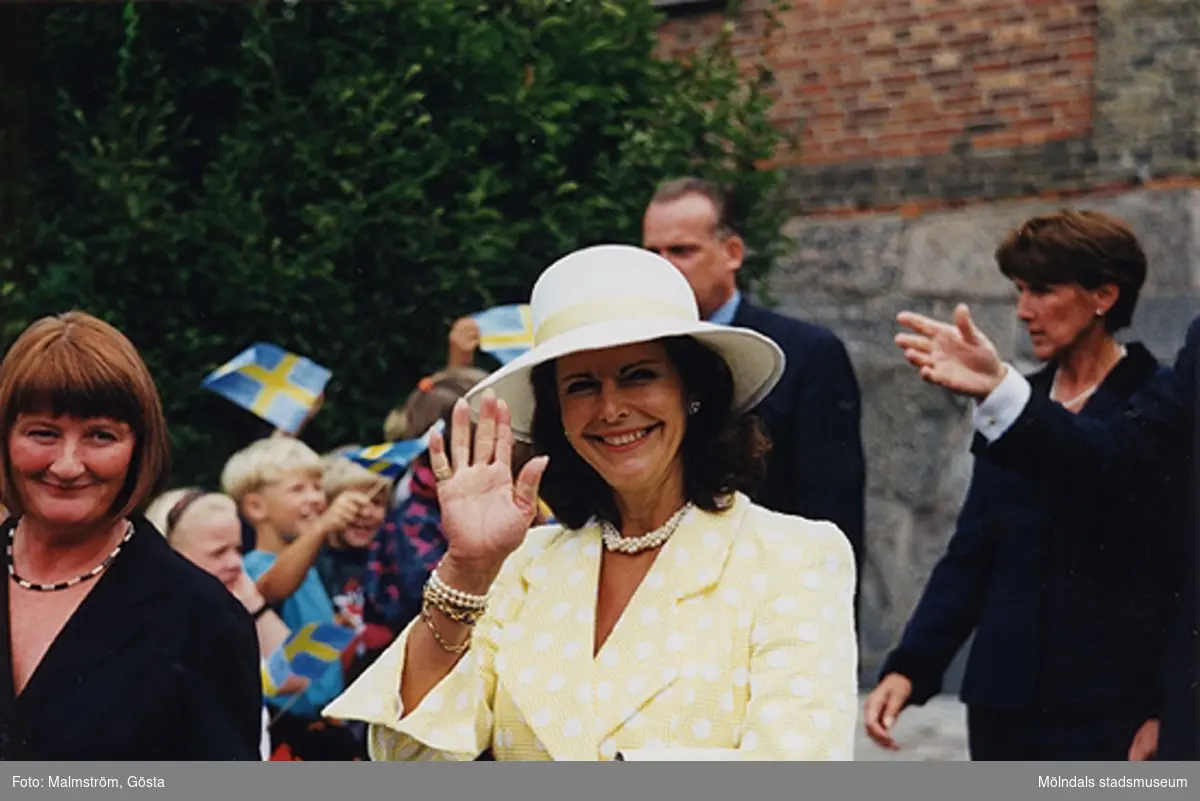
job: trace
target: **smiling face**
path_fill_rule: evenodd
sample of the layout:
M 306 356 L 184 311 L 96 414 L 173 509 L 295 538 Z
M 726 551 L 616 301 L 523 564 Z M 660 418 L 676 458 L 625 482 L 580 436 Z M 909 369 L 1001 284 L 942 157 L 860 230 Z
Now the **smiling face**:
M 304 469 L 285 470 L 257 491 L 247 494 L 244 502 L 245 514 L 255 526 L 264 524 L 271 527 L 285 543 L 296 539 L 304 528 L 320 517 L 327 507 L 320 470 Z
M 574 450 L 617 492 L 640 491 L 682 480 L 683 465 L 680 450 L 686 427 L 684 387 L 681 379 L 661 343 L 651 342 L 566 355 L 555 364 L 557 390 L 563 427 Z
M 386 516 L 389 496 L 389 487 L 364 486 L 350 488 L 369 495 L 371 501 L 363 506 L 361 512 L 339 536 L 344 546 L 354 549 L 364 549 L 370 546 L 384 521 Z
M 19 414 L 11 428 L 7 442 L 12 480 L 27 515 L 52 526 L 84 527 L 101 522 L 108 517 L 126 482 L 137 441 L 129 424 L 108 418 L 79 419 L 74 417 L 37 414 Z
M 1042 361 L 1049 361 L 1073 350 L 1092 334 L 1104 332 L 1104 316 L 1117 300 L 1119 292 L 1114 284 L 1106 284 L 1092 291 L 1073 283 L 1037 285 L 1018 279 L 1014 282 L 1018 290 L 1017 317 L 1027 327 L 1034 356 Z

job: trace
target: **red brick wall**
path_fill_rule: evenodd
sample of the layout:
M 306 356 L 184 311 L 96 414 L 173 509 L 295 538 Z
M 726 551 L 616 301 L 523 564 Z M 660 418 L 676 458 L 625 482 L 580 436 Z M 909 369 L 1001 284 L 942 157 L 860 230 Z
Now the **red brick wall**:
M 765 0 L 746 0 L 733 40 L 740 58 L 755 59 L 767 46 L 776 79 L 777 117 L 781 125 L 798 125 L 800 151 L 781 160 L 811 166 L 902 157 L 935 156 L 963 147 L 978 151 L 1036 145 L 1088 135 L 1092 119 L 1092 82 L 1096 51 L 1096 0 L 791 0 L 792 9 L 778 15 L 783 27 L 766 39 Z M 718 32 L 722 20 L 719 12 L 671 18 L 661 29 L 662 54 L 681 57 Z

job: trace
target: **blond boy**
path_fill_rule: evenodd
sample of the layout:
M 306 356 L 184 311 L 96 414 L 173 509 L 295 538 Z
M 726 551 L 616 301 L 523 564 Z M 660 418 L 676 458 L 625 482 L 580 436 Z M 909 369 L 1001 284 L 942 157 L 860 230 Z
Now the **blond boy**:
M 335 609 L 314 565 L 323 545 L 334 532 L 342 531 L 356 519 L 368 499 L 358 492 L 345 492 L 330 506 L 322 487 L 323 472 L 321 458 L 300 440 L 289 437 L 274 437 L 258 440 L 229 458 L 221 475 L 222 490 L 237 502 L 239 511 L 255 530 L 256 547 L 243 560 L 246 572 L 253 578 L 260 593 L 293 632 L 313 622 L 335 622 Z M 334 665 L 302 695 L 272 703 L 286 704 L 286 713 L 274 725 L 276 731 L 291 729 L 300 732 L 320 721 L 320 709 L 344 689 L 344 678 L 340 663 Z M 341 752 L 341 744 L 333 743 L 329 750 Z M 332 754 L 324 758 L 341 758 Z

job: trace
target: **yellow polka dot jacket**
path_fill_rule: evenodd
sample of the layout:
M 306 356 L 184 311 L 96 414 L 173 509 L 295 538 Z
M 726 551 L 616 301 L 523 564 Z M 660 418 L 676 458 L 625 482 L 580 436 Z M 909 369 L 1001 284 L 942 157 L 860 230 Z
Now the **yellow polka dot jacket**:
M 714 514 L 693 510 L 666 544 L 598 654 L 592 657 L 593 627 L 602 544 L 598 525 L 570 531 L 558 526 L 536 527 L 506 562 L 469 651 L 416 708 L 404 714 L 398 691 L 410 626 L 376 662 L 323 711 L 327 717 L 368 722 L 372 760 L 473 760 L 490 748 L 496 760 L 607 760 L 628 749 L 668 749 L 728 749 L 732 758 L 752 760 L 851 760 L 856 722 L 858 657 L 853 617 L 854 562 L 848 542 L 835 525 L 771 512 L 738 495 L 728 510 Z

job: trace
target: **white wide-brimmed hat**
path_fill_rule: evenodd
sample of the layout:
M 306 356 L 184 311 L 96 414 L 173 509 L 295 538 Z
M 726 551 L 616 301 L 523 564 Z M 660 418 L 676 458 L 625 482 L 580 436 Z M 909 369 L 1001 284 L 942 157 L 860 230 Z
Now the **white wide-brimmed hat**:
M 572 353 L 608 348 L 676 336 L 691 336 L 717 353 L 728 364 L 733 380 L 733 407 L 741 412 L 753 408 L 774 387 L 783 372 L 784 354 L 773 341 L 751 330 L 702 322 L 691 286 L 669 261 L 650 251 L 627 245 L 599 245 L 573 252 L 547 267 L 535 284 L 530 300 L 534 347 L 478 383 L 466 396 L 476 419 L 484 391 L 491 390 L 510 407 L 514 437 L 530 441 L 535 401 L 530 371 L 538 365 Z

